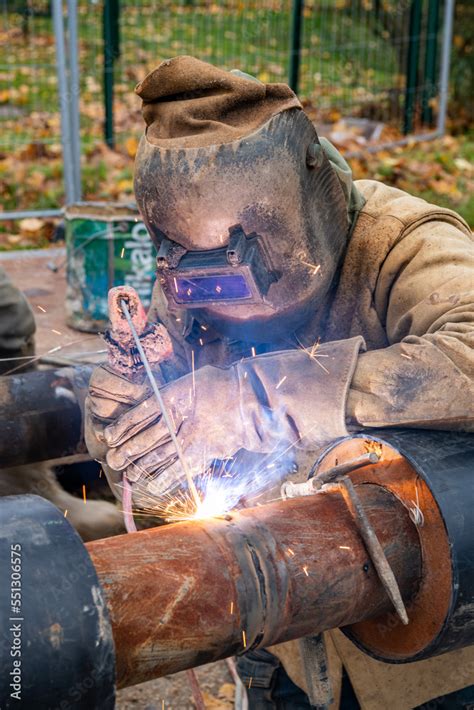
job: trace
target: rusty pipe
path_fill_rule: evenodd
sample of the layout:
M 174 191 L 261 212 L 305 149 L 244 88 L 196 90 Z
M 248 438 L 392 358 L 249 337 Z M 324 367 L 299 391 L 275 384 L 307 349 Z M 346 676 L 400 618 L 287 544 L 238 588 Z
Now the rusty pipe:
M 110 539 L 88 543 L 87 548 L 104 591 L 110 614 L 115 645 L 118 687 L 124 687 L 237 654 L 371 618 L 391 608 L 391 604 L 377 576 L 351 514 L 339 492 L 326 493 L 279 502 L 231 514 L 231 520 L 211 519 L 179 523 Z M 412 597 L 420 580 L 421 558 L 418 534 L 407 510 L 395 495 L 377 485 L 367 484 L 356 488 L 395 575 L 405 602 Z

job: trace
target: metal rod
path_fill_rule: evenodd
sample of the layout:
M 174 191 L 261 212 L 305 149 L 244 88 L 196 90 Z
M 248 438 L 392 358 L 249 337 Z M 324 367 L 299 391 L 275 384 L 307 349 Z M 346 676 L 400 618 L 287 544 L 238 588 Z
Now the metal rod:
M 61 138 L 63 153 L 63 164 L 66 204 L 74 203 L 75 195 L 72 148 L 71 142 L 69 102 L 66 65 L 64 31 L 62 0 L 52 0 L 53 23 L 55 36 L 57 73 L 61 123 Z
M 428 0 L 427 32 L 425 53 L 424 80 L 422 110 L 422 123 L 427 124 L 431 126 L 433 122 L 433 113 L 430 102 L 436 92 L 435 90 L 437 54 L 438 44 L 440 0 Z
M 103 10 L 103 30 L 104 52 L 104 107 L 105 111 L 104 132 L 104 138 L 107 145 L 111 148 L 115 148 L 114 123 L 114 69 L 115 61 L 118 57 L 120 53 L 119 34 L 119 5 L 118 0 L 105 0 Z
M 70 106 L 69 110 L 70 120 L 71 142 L 71 154 L 73 162 L 74 192 L 74 201 L 77 202 L 81 200 L 82 191 L 81 176 L 81 150 L 79 98 L 80 92 L 78 57 L 77 0 L 67 0 L 68 20 L 69 75 L 70 85 Z
M 288 481 L 282 484 L 281 489 L 281 494 L 283 499 L 314 494 L 320 490 L 324 484 L 336 481 L 340 477 L 358 469 L 378 462 L 381 458 L 374 452 L 368 452 L 358 457 L 332 467 L 318 475 L 316 465 L 311 469 L 308 480 L 301 483 L 295 483 Z
M 358 494 L 350 478 L 345 476 L 338 484 L 347 505 L 358 525 L 360 533 L 366 545 L 372 561 L 388 595 L 394 606 L 402 622 L 406 625 L 409 621 L 405 606 L 394 574 L 388 562 L 383 549 L 377 536 L 367 516 Z
M 446 127 L 447 107 L 448 103 L 449 81 L 451 50 L 453 27 L 453 20 L 455 0 L 445 0 L 444 16 L 443 21 L 443 39 L 441 53 L 441 58 L 439 88 L 439 107 L 438 114 L 437 129 L 440 135 L 444 135 Z
M 177 455 L 186 477 L 189 488 L 198 509 L 201 501 L 190 470 L 188 466 L 180 444 L 174 430 L 174 426 L 163 399 L 154 375 L 132 320 L 126 301 L 121 299 L 121 306 L 131 332 L 151 386 L 160 408 L 171 438 L 176 450 Z
M 405 135 L 411 132 L 413 128 L 413 121 L 416 108 L 417 88 L 421 24 L 422 8 L 422 0 L 412 0 L 410 13 L 409 34 L 405 98 L 404 121 L 403 131 Z
M 365 146 L 364 149 L 344 152 L 345 159 L 362 157 L 367 154 L 372 154 L 398 147 L 402 147 L 413 143 L 415 139 L 417 143 L 422 142 L 435 140 L 443 135 L 444 132 L 437 129 L 426 133 L 415 134 L 411 136 L 396 140 L 384 142 L 379 144 Z
M 301 54 L 301 45 L 303 21 L 304 0 L 293 0 L 292 7 L 291 34 L 289 73 L 289 86 L 297 94 L 299 86 L 299 73 Z
M 0 211 L 0 221 L 11 220 L 18 220 L 28 218 L 37 217 L 41 218 L 56 217 L 61 217 L 64 213 L 62 209 L 47 209 L 43 210 L 34 210 L 12 211 Z

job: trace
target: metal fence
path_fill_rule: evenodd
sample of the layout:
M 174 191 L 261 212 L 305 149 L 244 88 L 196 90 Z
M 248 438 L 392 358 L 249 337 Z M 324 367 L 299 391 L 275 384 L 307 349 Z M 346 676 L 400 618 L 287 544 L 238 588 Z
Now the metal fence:
M 126 141 L 142 132 L 139 100 L 133 93 L 134 84 L 162 60 L 181 53 L 191 54 L 226 68 L 240 68 L 265 81 L 288 81 L 296 89 L 313 119 L 319 124 L 331 123 L 343 117 L 354 122 L 367 119 L 392 128 L 391 143 L 400 143 L 404 135 L 413 138 L 443 134 L 445 123 L 454 0 L 295 0 L 291 1 L 203 0 L 33 0 L 0 0 L 0 36 L 3 40 L 0 64 L 0 151 L 45 151 L 63 151 L 65 201 L 78 200 L 81 190 L 80 166 L 81 142 L 83 151 L 104 140 L 111 146 L 122 147 Z

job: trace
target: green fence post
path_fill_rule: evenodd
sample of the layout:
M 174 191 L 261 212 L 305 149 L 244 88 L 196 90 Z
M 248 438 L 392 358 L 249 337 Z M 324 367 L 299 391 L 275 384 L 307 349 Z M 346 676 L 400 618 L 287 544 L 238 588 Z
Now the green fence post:
M 103 15 L 104 66 L 104 108 L 105 112 L 104 131 L 105 142 L 109 147 L 114 148 L 115 144 L 114 131 L 113 108 L 114 88 L 114 67 L 115 61 L 120 55 L 119 15 L 120 11 L 119 0 L 104 0 Z
M 299 86 L 299 73 L 301 53 L 301 44 L 303 21 L 304 0 L 293 0 L 292 7 L 291 30 L 290 46 L 289 69 L 289 78 L 288 82 L 293 91 L 297 94 Z
M 422 114 L 422 123 L 432 125 L 433 121 L 433 112 L 429 102 L 436 93 L 436 70 L 438 41 L 440 0 L 429 0 L 428 7 L 427 30 L 426 52 L 425 56 L 424 79 Z
M 406 80 L 404 119 L 403 129 L 405 134 L 411 133 L 413 127 L 413 120 L 416 107 L 418 73 L 421 24 L 422 12 L 422 0 L 412 0 L 409 24 L 408 50 Z

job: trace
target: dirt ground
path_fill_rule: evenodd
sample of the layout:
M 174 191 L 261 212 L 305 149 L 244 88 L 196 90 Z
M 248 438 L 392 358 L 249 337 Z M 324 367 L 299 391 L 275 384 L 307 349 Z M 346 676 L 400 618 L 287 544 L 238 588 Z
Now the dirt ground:
M 186 674 L 183 672 L 152 681 L 118 691 L 117 695 L 116 710 L 191 710 L 195 707 Z M 231 710 L 233 706 L 233 700 L 235 688 L 225 662 L 220 662 L 207 665 L 197 669 L 196 673 L 204 698 L 206 709 L 213 710 Z

